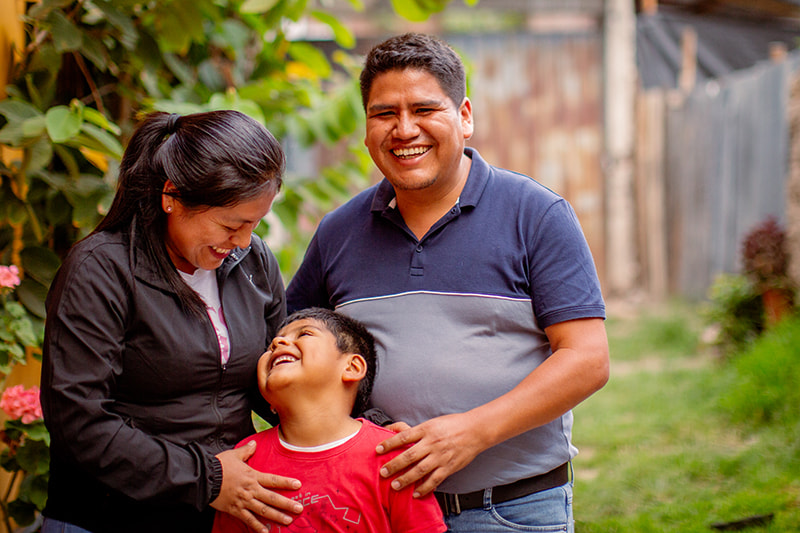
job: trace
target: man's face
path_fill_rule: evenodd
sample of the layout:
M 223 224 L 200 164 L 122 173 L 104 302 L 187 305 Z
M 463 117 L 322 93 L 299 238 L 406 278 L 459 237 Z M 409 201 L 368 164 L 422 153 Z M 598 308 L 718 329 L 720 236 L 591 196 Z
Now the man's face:
M 438 190 L 446 191 L 459 181 L 459 168 L 466 140 L 472 135 L 473 127 L 470 101 L 466 99 L 457 107 L 442 89 L 434 76 L 420 69 L 390 70 L 377 76 L 372 83 L 367 103 L 365 143 L 376 165 L 397 191 Z

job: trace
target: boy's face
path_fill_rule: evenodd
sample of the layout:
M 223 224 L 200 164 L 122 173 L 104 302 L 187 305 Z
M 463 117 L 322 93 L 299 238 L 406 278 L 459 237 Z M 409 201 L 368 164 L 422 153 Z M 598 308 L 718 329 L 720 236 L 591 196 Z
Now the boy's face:
M 274 403 L 275 393 L 288 386 L 304 386 L 304 390 L 319 390 L 329 385 L 341 383 L 343 373 L 348 363 L 348 358 L 337 349 L 335 336 L 319 321 L 312 319 L 302 319 L 290 323 L 280 330 L 265 353 L 261 356 L 258 366 L 258 379 L 260 391 L 267 401 Z

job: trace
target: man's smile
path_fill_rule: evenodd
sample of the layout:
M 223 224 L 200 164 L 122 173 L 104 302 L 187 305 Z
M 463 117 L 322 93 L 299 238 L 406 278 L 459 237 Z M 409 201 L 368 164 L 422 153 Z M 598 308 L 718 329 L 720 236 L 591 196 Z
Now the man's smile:
M 423 154 L 428 152 L 432 148 L 429 146 L 419 146 L 417 147 L 401 148 L 393 149 L 392 152 L 396 157 L 403 159 L 412 158 Z

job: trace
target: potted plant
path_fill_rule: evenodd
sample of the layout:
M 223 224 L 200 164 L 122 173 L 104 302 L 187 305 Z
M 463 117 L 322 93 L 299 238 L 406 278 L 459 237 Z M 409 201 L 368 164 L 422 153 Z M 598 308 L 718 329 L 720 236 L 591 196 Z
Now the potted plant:
M 768 326 L 776 323 L 792 310 L 796 288 L 795 284 L 788 274 L 789 256 L 786 246 L 786 233 L 775 217 L 771 216 L 754 228 L 745 236 L 742 247 L 743 272 L 750 278 L 761 295 L 763 301 L 765 314 L 765 321 Z

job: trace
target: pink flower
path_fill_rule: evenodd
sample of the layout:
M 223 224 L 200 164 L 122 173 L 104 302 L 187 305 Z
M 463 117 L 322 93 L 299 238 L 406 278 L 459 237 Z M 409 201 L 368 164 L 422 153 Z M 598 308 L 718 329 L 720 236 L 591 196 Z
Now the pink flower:
M 19 275 L 19 269 L 15 264 L 10 266 L 0 266 L 0 287 L 11 288 L 15 287 L 19 285 L 21 281 Z
M 43 417 L 40 401 L 40 392 L 39 387 L 34 386 L 29 389 L 25 389 L 23 385 L 17 385 L 8 388 L 3 392 L 0 398 L 0 408 L 12 419 L 21 419 L 22 423 L 29 424 Z

